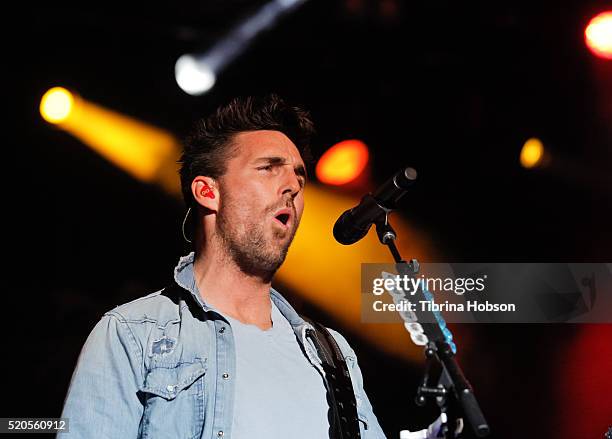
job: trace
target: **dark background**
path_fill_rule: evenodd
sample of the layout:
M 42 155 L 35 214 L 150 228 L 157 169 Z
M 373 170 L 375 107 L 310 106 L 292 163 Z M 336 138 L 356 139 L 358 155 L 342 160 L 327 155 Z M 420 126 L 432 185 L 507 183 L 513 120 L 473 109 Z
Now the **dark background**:
M 340 139 L 360 138 L 371 147 L 373 180 L 380 183 L 403 162 L 419 170 L 419 186 L 401 212 L 434 239 L 438 254 L 452 261 L 603 262 L 612 260 L 610 222 L 612 195 L 612 62 L 595 58 L 584 45 L 583 31 L 592 15 L 612 7 L 609 2 L 421 2 L 349 0 L 343 1 L 311 0 L 261 38 L 219 77 L 217 85 L 205 96 L 193 97 L 181 92 L 174 79 L 174 62 L 184 53 L 208 48 L 229 26 L 264 2 L 249 0 L 230 0 L 139 6 L 113 1 L 78 7 L 59 4 L 32 6 L 21 14 L 9 41 L 17 57 L 5 57 L 5 69 L 18 73 L 16 85 L 18 122 L 7 127 L 5 186 L 6 249 L 4 363 L 8 380 L 1 416 L 58 416 L 80 348 L 92 327 L 105 310 L 164 286 L 179 256 L 187 252 L 179 234 L 183 205 L 154 187 L 137 182 L 66 133 L 44 122 L 37 111 L 40 98 L 49 87 L 59 85 L 76 90 L 89 100 L 182 135 L 193 122 L 233 96 L 274 92 L 311 110 L 318 132 L 313 147 L 316 157 Z M 457 342 L 468 340 L 459 358 L 497 438 L 600 437 L 612 422 L 611 325 L 556 325 L 454 325 Z M 394 438 L 400 428 L 425 427 L 436 411 L 417 409 L 412 401 L 422 365 L 392 361 L 356 338 L 349 338 L 359 355 L 367 389 L 385 433 Z M 517 163 L 520 149 L 526 138 L 538 136 L 553 155 L 554 170 L 525 170 Z M 309 314 L 335 328 L 333 317 L 308 307 Z

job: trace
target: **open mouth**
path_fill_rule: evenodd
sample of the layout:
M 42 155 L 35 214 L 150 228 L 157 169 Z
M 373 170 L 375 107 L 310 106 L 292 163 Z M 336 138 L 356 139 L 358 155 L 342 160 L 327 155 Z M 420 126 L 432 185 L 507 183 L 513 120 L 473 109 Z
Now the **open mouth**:
M 276 215 L 276 219 L 285 225 L 286 225 L 289 219 L 289 215 L 287 214 L 281 214 L 277 216 Z
M 282 225 L 282 226 L 287 227 L 291 217 L 291 213 L 290 213 L 289 209 L 283 209 L 279 211 L 278 211 L 274 217 L 275 220 Z

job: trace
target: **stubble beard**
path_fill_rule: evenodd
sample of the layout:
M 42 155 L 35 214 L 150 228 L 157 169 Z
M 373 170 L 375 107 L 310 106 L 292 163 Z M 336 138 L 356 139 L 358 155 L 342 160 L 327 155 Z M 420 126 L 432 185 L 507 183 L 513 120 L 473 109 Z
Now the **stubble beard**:
M 270 241 L 266 239 L 265 227 L 269 227 L 270 214 L 278 208 L 268 209 L 263 213 L 263 221 L 256 221 L 262 216 L 245 213 L 237 215 L 241 208 L 230 201 L 227 204 L 221 205 L 217 214 L 216 227 L 216 234 L 219 239 L 222 249 L 232 262 L 236 264 L 243 273 L 259 277 L 269 282 L 283 263 L 298 226 L 295 214 L 295 209 L 293 209 L 293 229 L 285 230 L 273 228 Z M 290 236 L 281 243 L 276 243 L 276 240 L 281 240 L 286 234 Z M 293 207 L 293 205 L 289 203 L 289 207 Z

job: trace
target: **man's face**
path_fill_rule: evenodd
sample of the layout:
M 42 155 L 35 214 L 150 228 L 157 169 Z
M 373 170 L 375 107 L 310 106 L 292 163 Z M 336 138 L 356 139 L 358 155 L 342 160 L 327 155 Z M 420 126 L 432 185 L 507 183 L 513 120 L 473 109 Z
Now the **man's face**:
M 283 262 L 296 231 L 304 208 L 303 189 L 306 177 L 304 164 L 298 150 L 292 141 L 281 132 L 264 130 L 239 133 L 232 139 L 237 152 L 228 162 L 226 173 L 219 180 L 220 197 L 216 225 L 216 232 L 230 256 L 244 272 L 257 275 L 272 275 Z

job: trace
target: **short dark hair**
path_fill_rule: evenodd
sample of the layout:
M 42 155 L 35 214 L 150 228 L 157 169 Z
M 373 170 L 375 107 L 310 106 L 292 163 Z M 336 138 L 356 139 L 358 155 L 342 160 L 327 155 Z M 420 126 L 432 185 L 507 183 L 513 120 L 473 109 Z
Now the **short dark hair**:
M 276 94 L 270 94 L 263 97 L 238 97 L 219 107 L 213 114 L 196 122 L 191 132 L 187 135 L 183 144 L 183 151 L 180 161 L 180 177 L 183 196 L 187 206 L 192 206 L 193 198 L 191 191 L 191 183 L 196 176 L 201 175 L 217 179 L 227 172 L 227 162 L 235 151 L 232 144 L 234 136 L 242 132 L 261 130 L 275 130 L 283 133 L 296 145 L 305 163 L 312 160 L 309 144 L 314 131 L 314 127 L 308 112 L 301 108 L 289 105 Z

